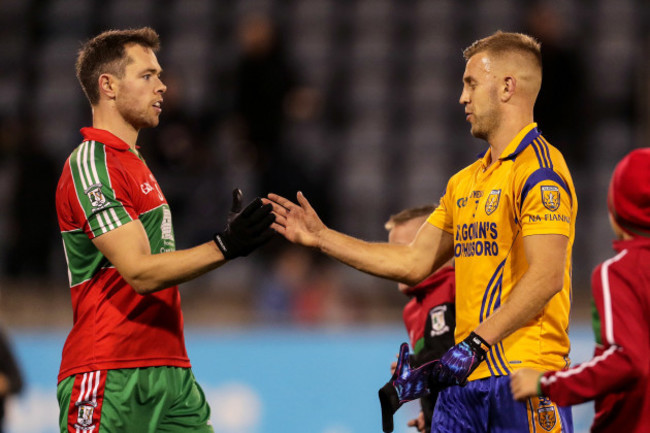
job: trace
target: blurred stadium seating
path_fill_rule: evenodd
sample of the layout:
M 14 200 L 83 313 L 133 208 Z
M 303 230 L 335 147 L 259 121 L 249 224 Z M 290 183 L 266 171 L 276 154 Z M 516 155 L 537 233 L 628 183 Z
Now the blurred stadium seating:
M 183 110 L 200 128 L 204 166 L 184 183 L 186 202 L 170 206 L 185 209 L 174 222 L 179 247 L 198 243 L 224 223 L 231 188 L 242 185 L 250 198 L 255 192 L 256 173 L 238 151 L 241 144 L 232 132 L 234 70 L 240 52 L 237 40 L 237 22 L 250 12 L 268 14 L 277 25 L 302 82 L 320 94 L 319 114 L 308 119 L 295 118 L 288 121 L 282 150 L 296 155 L 327 191 L 328 223 L 339 230 L 373 241 L 386 239 L 383 224 L 390 214 L 408 206 L 437 201 L 449 176 L 468 163 L 485 145 L 471 137 L 458 103 L 464 62 L 460 51 L 474 40 L 498 30 L 527 31 L 527 19 L 537 2 L 513 0 L 215 0 L 1 0 L 0 5 L 0 225 L 0 317 L 4 325 L 19 332 L 52 328 L 65 330 L 71 321 L 64 259 L 57 230 L 39 233 L 50 264 L 43 274 L 26 269 L 13 274 L 8 271 L 18 224 L 11 207 L 16 199 L 37 204 L 43 194 L 54 194 L 55 185 L 47 183 L 23 197 L 14 197 L 19 168 L 12 137 L 29 135 L 58 169 L 81 138 L 77 130 L 91 122 L 87 103 L 74 77 L 75 55 L 82 41 L 105 29 L 151 25 L 161 34 L 162 48 L 159 58 L 169 80 L 178 86 Z M 580 80 L 586 91 L 574 116 L 586 126 L 579 142 L 570 145 L 585 148 L 584 157 L 571 162 L 580 202 L 574 258 L 574 318 L 588 321 L 589 279 L 592 266 L 610 255 L 610 236 L 604 198 L 614 162 L 631 149 L 650 143 L 649 2 L 642 0 L 545 1 L 566 22 L 563 44 L 573 52 L 585 71 Z M 309 287 L 317 285 L 320 275 L 330 275 L 326 285 L 333 294 L 319 298 L 337 304 L 304 320 L 307 313 L 291 311 L 272 317 L 260 313 L 258 287 L 273 271 L 272 254 L 261 252 L 188 284 L 183 293 L 185 318 L 190 327 L 209 328 L 274 324 L 302 326 L 355 326 L 371 324 L 399 327 L 404 300 L 389 282 L 362 275 L 330 261 L 313 261 L 303 284 Z M 154 170 L 164 190 L 173 188 L 174 179 Z M 554 129 L 541 123 L 542 132 L 554 144 Z M 552 93 L 554 104 L 562 105 L 568 95 Z M 357 431 L 332 429 L 330 433 Z

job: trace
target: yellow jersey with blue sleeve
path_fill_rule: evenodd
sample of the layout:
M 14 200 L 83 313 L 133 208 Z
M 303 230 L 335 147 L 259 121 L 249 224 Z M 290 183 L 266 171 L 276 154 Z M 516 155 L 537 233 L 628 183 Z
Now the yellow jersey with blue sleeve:
M 485 361 L 470 375 L 469 380 L 505 375 L 518 368 L 526 367 L 544 370 L 558 370 L 568 366 L 570 345 L 568 335 L 569 317 L 571 301 L 571 252 L 574 239 L 577 201 L 573 182 L 562 154 L 539 133 L 535 122 L 522 129 L 493 164 L 490 149 L 477 161 L 454 175 L 450 180 L 438 207 L 428 218 L 429 223 L 453 235 L 456 273 L 456 322 L 455 341 L 460 342 L 503 303 L 528 268 L 523 241 L 524 236 L 543 234 L 560 234 L 568 237 L 563 288 L 547 304 L 539 314 L 522 327 L 492 347 Z

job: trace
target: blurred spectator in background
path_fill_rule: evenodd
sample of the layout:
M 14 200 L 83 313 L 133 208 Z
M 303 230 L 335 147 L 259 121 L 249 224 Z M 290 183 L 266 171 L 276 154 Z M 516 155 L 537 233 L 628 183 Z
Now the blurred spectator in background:
M 317 325 L 328 324 L 345 325 L 358 317 L 355 310 L 355 305 L 342 297 L 342 284 L 339 278 L 339 274 L 334 271 L 333 262 L 322 257 L 312 256 L 312 264 L 308 278 L 300 291 L 296 292 L 294 299 L 294 321 L 301 325 Z
M 308 193 L 321 209 L 330 209 L 324 202 L 327 187 L 323 179 L 314 178 L 312 171 L 303 161 L 299 161 L 289 147 L 286 133 L 289 123 L 309 120 L 317 115 L 320 97 L 317 91 L 305 83 L 291 59 L 279 29 L 269 16 L 257 14 L 243 16 L 237 30 L 240 55 L 235 70 L 234 114 L 236 130 L 258 177 L 258 185 L 255 194 L 277 191 L 287 194 L 299 189 Z
M 213 112 L 208 112 L 205 117 L 188 115 L 188 110 L 184 109 L 182 100 L 183 84 L 176 76 L 167 73 L 163 79 L 168 84 L 164 99 L 165 108 L 161 115 L 161 122 L 158 127 L 142 131 L 140 148 L 151 170 L 156 173 L 157 180 L 165 192 L 165 196 L 174 210 L 174 223 L 177 239 L 183 239 L 188 245 L 193 245 L 212 234 L 215 219 L 219 218 L 217 207 L 221 203 L 216 200 L 218 194 L 214 190 L 214 185 L 223 184 L 221 172 L 216 166 L 207 137 L 209 128 L 208 123 L 213 122 L 217 115 Z M 179 247 L 187 246 L 179 241 Z
M 26 119 L 21 115 L 2 118 L 0 128 L 1 158 L 4 165 L 11 169 L 6 180 L 12 187 L 6 193 L 7 228 L 5 274 L 11 277 L 41 278 L 49 276 L 49 260 L 53 237 L 56 232 L 54 196 L 58 174 L 53 160 L 42 148 L 36 140 L 33 133 L 35 126 L 33 121 Z
M 535 117 L 538 123 L 548 129 L 548 137 L 562 152 L 570 169 L 576 174 L 580 168 L 586 166 L 584 159 L 587 155 L 585 147 L 583 119 L 589 118 L 584 111 L 589 109 L 586 90 L 584 68 L 580 53 L 571 43 L 563 17 L 557 9 L 547 1 L 539 1 L 530 8 L 527 15 L 527 32 L 536 38 L 541 42 L 544 60 L 543 71 L 544 85 L 541 89 L 535 107 Z M 558 104 L 558 94 L 562 102 Z
M 8 397 L 20 393 L 23 387 L 22 375 L 12 351 L 7 337 L 0 328 L 0 433 L 4 432 L 5 404 Z
M 312 259 L 311 255 L 291 245 L 287 246 L 283 245 L 277 250 L 266 277 L 262 278 L 255 297 L 258 313 L 263 321 L 278 322 L 286 322 L 292 319 L 293 299 L 296 293 L 304 287 L 310 271 Z
M 282 243 L 276 245 L 274 258 L 271 263 L 271 269 L 268 276 L 262 279 L 256 295 L 257 308 L 261 320 L 269 322 L 292 322 L 304 325 L 316 325 L 326 323 L 333 323 L 342 324 L 351 319 L 351 313 L 341 298 L 340 293 L 341 284 L 336 273 L 332 269 L 329 262 L 311 252 L 302 250 L 291 244 Z

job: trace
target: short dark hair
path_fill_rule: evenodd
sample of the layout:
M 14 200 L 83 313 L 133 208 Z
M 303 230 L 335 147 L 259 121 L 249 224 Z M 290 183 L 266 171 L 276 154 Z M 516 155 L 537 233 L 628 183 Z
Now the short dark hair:
M 414 219 L 424 217 L 428 217 L 436 208 L 436 206 L 432 204 L 422 206 L 405 209 L 395 214 L 390 216 L 389 220 L 385 224 L 385 230 L 391 230 L 397 226 L 405 223 Z
M 518 52 L 530 55 L 535 59 L 540 70 L 542 66 L 541 44 L 533 37 L 522 33 L 506 32 L 500 30 L 489 36 L 474 42 L 462 52 L 466 61 L 479 52 L 486 52 L 497 55 L 509 52 Z
M 152 49 L 155 53 L 160 47 L 159 35 L 151 28 L 144 27 L 139 29 L 113 30 L 106 31 L 87 41 L 79 51 L 76 64 L 76 75 L 86 96 L 91 104 L 95 106 L 99 101 L 99 93 L 98 80 L 100 75 L 104 73 L 110 73 L 122 78 L 126 66 L 129 62 L 125 49 L 127 44 L 135 44 Z

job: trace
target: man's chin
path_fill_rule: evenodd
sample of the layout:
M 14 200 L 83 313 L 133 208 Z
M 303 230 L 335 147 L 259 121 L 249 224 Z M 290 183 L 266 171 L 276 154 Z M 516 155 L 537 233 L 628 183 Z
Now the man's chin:
M 157 127 L 159 123 L 159 119 L 158 118 L 149 121 L 145 121 L 139 122 L 135 125 L 138 130 Z
M 470 131 L 472 136 L 476 138 L 486 140 L 487 135 L 484 131 L 474 127 L 473 125 Z

